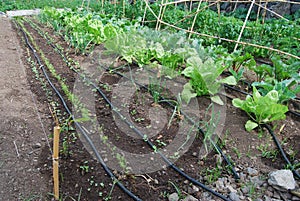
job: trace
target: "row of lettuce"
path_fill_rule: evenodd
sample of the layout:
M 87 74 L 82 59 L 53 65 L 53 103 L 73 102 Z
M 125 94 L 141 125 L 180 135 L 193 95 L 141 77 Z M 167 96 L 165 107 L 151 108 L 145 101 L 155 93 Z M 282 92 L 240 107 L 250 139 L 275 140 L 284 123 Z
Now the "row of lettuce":
M 252 70 L 257 74 L 258 82 L 253 83 L 253 97 L 249 96 L 245 100 L 235 99 L 233 105 L 246 111 L 251 118 L 246 125 L 246 129 L 250 130 L 261 124 L 285 118 L 285 114 L 288 110 L 287 106 L 283 105 L 289 100 L 295 98 L 300 91 L 299 81 L 300 77 L 298 73 L 300 66 L 300 62 L 283 62 L 278 55 L 271 56 L 273 65 L 258 65 L 251 54 L 239 51 L 231 53 L 221 45 L 207 45 L 202 38 L 187 39 L 186 33 L 180 32 L 156 31 L 150 28 L 140 26 L 139 20 L 132 20 L 120 19 L 114 16 L 88 12 L 84 11 L 80 12 L 76 12 L 68 10 L 59 10 L 48 8 L 42 12 L 40 18 L 42 22 L 51 24 L 56 30 L 64 35 L 65 39 L 71 43 L 76 49 L 82 52 L 92 50 L 93 45 L 104 44 L 108 52 L 118 55 L 129 63 L 137 63 L 140 67 L 147 66 L 159 67 L 164 75 L 171 78 L 182 75 L 190 79 L 185 85 L 181 95 L 183 100 L 189 102 L 191 98 L 198 96 L 209 95 L 213 101 L 219 104 L 224 104 L 218 94 L 222 84 L 234 85 L 241 79 L 243 79 L 243 73 L 246 68 Z M 232 75 L 220 80 L 220 75 L 226 70 L 231 71 Z

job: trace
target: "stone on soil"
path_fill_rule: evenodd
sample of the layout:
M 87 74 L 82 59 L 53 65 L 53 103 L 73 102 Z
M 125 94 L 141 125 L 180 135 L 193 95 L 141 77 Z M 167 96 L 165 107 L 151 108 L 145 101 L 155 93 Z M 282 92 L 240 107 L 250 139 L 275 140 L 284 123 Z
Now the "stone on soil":
M 249 167 L 247 168 L 247 172 L 250 176 L 254 176 L 258 175 L 258 171 L 256 169 Z
M 177 193 L 172 193 L 171 195 L 170 193 L 168 200 L 171 201 L 178 201 L 179 199 L 179 197 Z
M 278 170 L 270 173 L 269 176 L 268 183 L 276 189 L 282 191 L 286 191 L 290 189 L 295 189 L 296 185 L 296 183 L 293 176 L 292 172 L 289 170 Z
M 229 194 L 229 198 L 233 201 L 240 201 L 239 195 L 234 192 L 232 192 Z

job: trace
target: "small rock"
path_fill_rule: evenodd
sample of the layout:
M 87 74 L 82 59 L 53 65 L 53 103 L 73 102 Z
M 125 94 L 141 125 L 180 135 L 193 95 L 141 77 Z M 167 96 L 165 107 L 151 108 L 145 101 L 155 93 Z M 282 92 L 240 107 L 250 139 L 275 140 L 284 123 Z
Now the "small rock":
M 259 186 L 263 185 L 264 181 L 263 180 L 259 180 L 261 179 L 257 176 L 254 176 L 250 178 L 250 181 L 255 184 L 255 185 L 259 187 Z
M 233 193 L 237 193 L 237 189 L 236 191 L 231 185 L 228 185 L 227 188 L 229 191 L 229 192 Z
M 265 193 L 266 196 L 272 197 L 273 196 L 273 192 L 268 190 L 266 190 Z
M 278 170 L 270 173 L 269 176 L 268 183 L 276 189 L 282 191 L 286 191 L 290 189 L 295 189 L 296 185 L 296 183 L 293 176 L 292 172 L 289 170 Z
M 264 201 L 272 201 L 272 198 L 269 197 L 265 195 L 264 197 Z
M 229 195 L 229 198 L 233 201 L 240 201 L 239 194 L 238 196 L 235 192 L 231 192 Z
M 192 155 L 192 156 L 197 157 L 198 153 L 197 155 L 197 152 L 193 152 Z
M 240 177 L 240 181 L 244 183 L 246 178 L 246 174 L 245 174 L 241 172 L 239 175 Z
M 258 171 L 253 168 L 249 167 L 247 169 L 247 173 L 251 176 L 257 176 L 258 175 Z
M 203 192 L 202 196 L 204 200 L 206 200 L 211 198 L 211 194 L 207 192 Z
M 193 194 L 197 192 L 199 192 L 199 188 L 194 185 L 192 185 L 192 186 L 188 188 L 188 193 Z
M 37 143 L 32 146 L 34 149 L 38 149 L 41 148 L 42 144 L 41 146 L 41 143 Z
M 189 195 L 182 200 L 183 201 L 197 201 L 199 200 L 191 195 Z
M 214 183 L 216 184 L 216 188 L 219 189 L 224 189 L 225 187 L 224 182 L 224 178 L 220 178 Z
M 280 199 L 280 195 L 275 191 L 273 195 L 273 198 Z
M 296 196 L 292 196 L 292 201 L 300 201 L 300 198 Z
M 178 201 L 179 199 L 179 197 L 177 193 L 173 193 L 169 195 L 168 200 L 171 201 Z

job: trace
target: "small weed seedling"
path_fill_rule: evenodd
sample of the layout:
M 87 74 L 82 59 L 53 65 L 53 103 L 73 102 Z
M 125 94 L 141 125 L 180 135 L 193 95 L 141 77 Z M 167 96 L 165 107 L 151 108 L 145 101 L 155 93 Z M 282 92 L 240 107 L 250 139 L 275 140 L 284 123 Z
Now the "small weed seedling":
M 85 161 L 83 165 L 80 166 L 80 170 L 81 169 L 83 174 L 88 173 L 90 168 L 89 164 L 88 166 L 88 161 Z
M 273 150 L 269 148 L 269 144 L 262 145 L 262 144 L 257 147 L 257 148 L 260 152 L 261 150 L 261 156 L 265 158 L 272 159 L 273 162 L 276 158 L 278 154 L 279 153 L 277 149 L 273 149 Z

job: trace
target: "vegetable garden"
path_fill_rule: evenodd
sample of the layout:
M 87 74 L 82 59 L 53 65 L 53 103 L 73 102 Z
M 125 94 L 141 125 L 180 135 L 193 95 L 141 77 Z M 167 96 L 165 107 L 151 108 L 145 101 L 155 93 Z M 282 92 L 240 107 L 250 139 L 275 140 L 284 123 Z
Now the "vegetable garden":
M 269 172 L 275 169 L 289 169 L 299 182 L 300 152 L 299 142 L 300 90 L 300 20 L 293 16 L 282 16 L 275 13 L 276 18 L 266 18 L 266 12 L 271 12 L 263 2 L 250 1 L 246 3 L 249 7 L 242 19 L 233 14 L 220 12 L 221 1 L 183 1 L 171 2 L 162 0 L 152 3 L 145 1 L 116 1 L 82 2 L 81 8 L 59 10 L 46 6 L 38 17 L 16 17 L 13 22 L 22 44 L 32 91 L 44 94 L 38 98 L 40 102 L 48 102 L 54 122 L 61 127 L 60 148 L 60 200 L 243 200 L 266 200 L 266 195 L 272 199 L 297 200 L 300 193 L 295 189 L 285 192 L 274 190 L 267 182 Z M 41 171 L 51 179 L 51 147 L 44 147 L 41 157 Z M 252 12 L 253 5 L 262 11 Z M 258 173 L 249 173 L 253 168 Z

